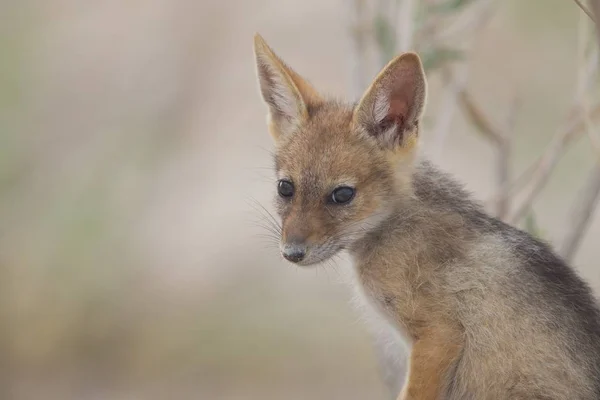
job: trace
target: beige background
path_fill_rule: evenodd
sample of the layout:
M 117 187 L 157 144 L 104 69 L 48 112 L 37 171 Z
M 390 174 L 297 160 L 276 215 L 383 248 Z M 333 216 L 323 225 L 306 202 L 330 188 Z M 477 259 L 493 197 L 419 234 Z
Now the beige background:
M 258 30 L 288 63 L 326 92 L 345 97 L 350 91 L 349 41 L 343 0 L 199 1 L 186 0 L 12 1 L 0 1 L 0 297 L 0 367 L 5 371 L 2 398 L 111 399 L 385 399 L 365 325 L 348 301 L 352 298 L 343 278 L 348 262 L 342 262 L 335 268 L 303 270 L 281 261 L 277 251 L 261 241 L 253 199 L 269 207 L 274 190 L 270 156 L 271 140 L 265 129 L 265 109 L 259 99 L 252 56 L 252 35 Z M 572 2 L 559 0 L 500 1 L 495 17 L 477 41 L 468 85 L 495 121 L 503 120 L 515 89 L 522 98 L 516 133 L 515 172 L 523 169 L 542 151 L 566 115 L 574 94 L 578 9 Z M 593 151 L 583 139 L 569 151 L 534 208 L 548 240 L 560 239 L 568 208 L 593 161 Z M 440 164 L 457 175 L 481 200 L 492 194 L 492 149 L 459 117 L 455 122 Z M 599 290 L 600 212 L 596 216 L 574 265 Z M 432 76 L 428 128 L 439 101 L 439 86 Z M 425 151 L 432 137 L 424 132 Z

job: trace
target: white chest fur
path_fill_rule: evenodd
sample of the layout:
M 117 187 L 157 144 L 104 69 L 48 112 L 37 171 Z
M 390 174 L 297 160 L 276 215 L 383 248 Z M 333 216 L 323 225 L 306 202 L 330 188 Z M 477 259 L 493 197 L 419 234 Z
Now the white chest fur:
M 355 274 L 352 284 L 354 289 L 354 296 L 353 303 L 359 311 L 362 318 L 373 338 L 374 344 L 374 349 L 384 381 L 392 393 L 397 394 L 403 386 L 407 375 L 408 367 L 409 341 L 401 328 L 390 318 L 385 309 L 385 304 L 381 304 L 380 300 L 383 296 L 374 296 L 370 291 L 366 291 L 363 285 Z

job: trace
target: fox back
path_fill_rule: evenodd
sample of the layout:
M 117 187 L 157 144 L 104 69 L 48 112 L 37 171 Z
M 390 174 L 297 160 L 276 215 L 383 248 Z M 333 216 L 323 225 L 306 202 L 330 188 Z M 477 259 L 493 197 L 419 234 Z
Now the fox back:
M 400 337 L 410 348 L 407 379 L 398 398 L 408 399 L 600 399 L 600 311 L 588 286 L 543 242 L 486 214 L 461 186 L 422 157 L 418 148 L 422 116 L 426 101 L 427 85 L 420 59 L 415 53 L 405 53 L 390 61 L 357 103 L 349 104 L 324 97 L 279 58 L 258 34 L 255 38 L 256 67 L 261 93 L 268 109 L 268 128 L 275 141 L 276 204 L 281 220 L 281 253 L 287 260 L 307 267 L 329 259 L 342 250 L 348 250 L 354 259 L 358 289 L 369 309 L 390 328 L 389 337 Z

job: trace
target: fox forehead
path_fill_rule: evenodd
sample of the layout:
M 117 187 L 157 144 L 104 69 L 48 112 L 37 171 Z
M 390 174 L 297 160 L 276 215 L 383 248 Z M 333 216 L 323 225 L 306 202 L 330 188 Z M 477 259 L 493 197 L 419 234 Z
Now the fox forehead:
M 354 186 L 374 173 L 380 173 L 385 166 L 385 161 L 375 144 L 366 137 L 360 135 L 352 125 L 352 108 L 333 102 L 328 102 L 310 111 L 309 117 L 297 130 L 279 143 L 275 153 L 275 167 L 278 179 L 297 178 L 301 176 L 319 183 L 319 185 L 344 185 Z

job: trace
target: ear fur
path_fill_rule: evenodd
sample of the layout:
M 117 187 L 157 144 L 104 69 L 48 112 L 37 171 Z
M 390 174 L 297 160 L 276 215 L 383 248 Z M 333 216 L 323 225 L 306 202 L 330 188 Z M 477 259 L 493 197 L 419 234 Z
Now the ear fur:
M 260 35 L 256 34 L 254 38 L 254 49 L 256 64 L 256 70 L 262 97 L 269 109 L 268 116 L 268 122 L 271 135 L 277 140 L 282 136 L 291 132 L 296 127 L 308 118 L 308 106 L 322 102 L 321 97 L 311 85 L 282 61 L 267 44 Z
M 419 123 L 425 107 L 426 99 L 427 84 L 420 57 L 415 53 L 409 52 L 398 56 L 387 64 L 364 94 L 354 112 L 354 123 L 358 125 L 370 135 L 377 139 L 383 147 L 394 150 L 401 148 L 412 148 L 417 142 Z

